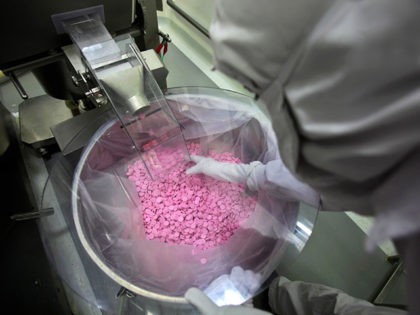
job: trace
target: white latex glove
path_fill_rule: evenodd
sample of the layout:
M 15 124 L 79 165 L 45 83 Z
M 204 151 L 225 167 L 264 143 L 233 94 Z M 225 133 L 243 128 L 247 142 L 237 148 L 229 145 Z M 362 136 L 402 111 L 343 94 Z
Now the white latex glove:
M 256 161 L 249 164 L 238 164 L 225 162 L 221 162 L 217 161 L 212 158 L 194 155 L 191 155 L 191 160 L 197 164 L 189 169 L 185 172 L 189 175 L 196 174 L 204 174 L 219 180 L 237 183 L 246 183 L 251 174 L 256 167 L 265 167 L 261 162 Z M 251 186 L 250 189 L 253 190 L 258 190 Z
M 192 155 L 191 160 L 197 164 L 186 171 L 187 175 L 198 174 L 204 174 L 214 178 L 220 180 L 238 183 L 245 183 L 249 189 L 254 191 L 263 190 L 279 198 L 290 201 L 301 201 L 314 207 L 318 207 L 320 202 L 320 197 L 318 193 L 309 186 L 301 182 L 293 176 L 280 159 L 268 162 L 266 165 L 258 161 L 251 162 L 250 164 L 237 164 L 217 161 L 211 158 Z
M 203 315 L 270 315 L 271 313 L 255 309 L 249 307 L 235 306 L 222 306 L 220 307 L 213 303 L 210 298 L 206 296 L 203 292 L 196 288 L 190 288 L 185 295 L 186 300 L 190 303 Z
M 203 291 L 217 306 L 228 305 L 238 305 L 242 304 L 254 296 L 261 285 L 262 276 L 258 273 L 255 273 L 251 270 L 245 270 L 239 266 L 232 267 L 231 274 L 225 274 L 212 281 L 208 287 Z

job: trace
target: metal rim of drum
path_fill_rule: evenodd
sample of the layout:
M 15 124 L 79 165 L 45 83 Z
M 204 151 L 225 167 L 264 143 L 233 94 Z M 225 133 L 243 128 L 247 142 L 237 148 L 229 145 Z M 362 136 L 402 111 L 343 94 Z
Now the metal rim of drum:
M 77 205 L 77 190 L 80 179 L 80 175 L 87 158 L 96 142 L 117 120 L 112 120 L 99 129 L 92 138 L 96 140 L 90 142 L 90 143 L 83 152 L 76 169 L 75 172 L 72 188 L 72 208 L 77 234 L 84 248 L 87 252 L 90 258 L 96 263 L 98 267 L 117 283 L 133 293 L 156 301 L 180 305 L 187 305 L 189 304 L 184 297 L 171 296 L 150 291 L 134 285 L 115 272 L 104 263 L 98 256 L 92 248 L 86 238 L 81 225 Z M 233 91 L 223 90 L 221 91 L 226 92 L 239 96 L 247 98 L 245 95 Z M 183 92 L 175 92 L 170 95 L 179 96 L 183 94 L 191 95 L 192 94 Z M 182 90 L 184 88 L 174 88 L 173 91 Z M 221 90 L 211 88 L 209 89 L 212 90 Z M 210 88 L 205 88 L 203 90 L 207 90 Z
M 133 293 L 155 300 L 167 303 L 180 304 L 188 304 L 184 297 L 176 297 L 157 293 L 144 289 L 132 284 L 114 271 L 101 260 L 92 248 L 89 242 L 86 238 L 81 225 L 78 210 L 78 201 L 77 192 L 80 180 L 80 176 L 86 161 L 92 149 L 96 143 L 96 140 L 100 138 L 117 120 L 112 120 L 100 128 L 94 136 L 95 141 L 92 141 L 84 151 L 80 159 L 75 172 L 72 188 L 72 208 L 77 234 L 84 248 L 90 257 L 97 265 L 104 272 L 117 283 Z

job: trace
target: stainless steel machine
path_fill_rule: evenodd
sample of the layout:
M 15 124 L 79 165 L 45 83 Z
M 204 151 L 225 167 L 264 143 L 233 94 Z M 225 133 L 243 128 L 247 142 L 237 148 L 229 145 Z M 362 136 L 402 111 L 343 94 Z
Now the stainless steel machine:
M 159 31 L 157 12 L 163 5 L 160 0 L 87 0 L 61 1 L 24 2 L 21 7 L 5 1 L 0 4 L 1 12 L 9 12 L 0 22 L 0 37 L 7 48 L 0 51 L 0 68 L 11 80 L 24 100 L 19 106 L 20 141 L 25 144 L 22 151 L 34 192 L 36 207 L 35 211 L 21 215 L 18 219 L 36 218 L 43 243 L 53 271 L 57 274 L 67 302 L 73 314 L 191 314 L 195 313 L 181 296 L 172 296 L 144 288 L 140 282 L 131 282 L 113 266 L 113 258 L 103 254 L 93 244 L 89 228 L 81 240 L 77 230 L 89 224 L 90 217 L 83 216 L 83 207 L 73 209 L 71 187 L 81 152 L 88 142 L 93 144 L 90 151 L 107 136 L 106 129 L 92 141 L 92 137 L 101 125 L 118 120 L 123 127 L 131 124 L 133 115 L 150 114 L 150 102 L 164 109 L 168 100 L 191 95 L 191 90 L 172 90 L 163 98 L 167 85 L 168 70 L 154 50 L 162 40 L 169 41 L 168 37 Z M 336 267 L 338 261 L 344 261 L 342 268 L 357 280 L 355 273 L 371 267 L 373 260 L 359 259 L 361 267 L 353 272 L 348 266 L 352 261 L 346 259 L 317 262 L 331 254 L 330 246 L 321 245 L 336 239 L 328 234 L 336 229 L 339 237 L 345 232 L 352 237 L 362 237 L 356 228 L 349 229 L 349 219 L 342 213 L 339 218 L 321 215 L 320 227 L 312 245 L 300 261 L 295 263 L 296 256 L 304 247 L 312 232 L 317 211 L 300 205 L 289 239 L 290 246 L 281 247 L 281 265 L 275 265 L 279 260 L 273 260 L 269 269 L 284 273 L 290 278 L 305 278 L 302 274 L 309 273 L 306 279 L 319 282 Z M 169 86 L 190 85 L 215 86 L 214 82 L 205 75 L 180 51 L 174 47 L 174 58 L 167 63 L 178 73 Z M 378 253 L 374 264 L 380 267 L 369 273 L 370 285 L 345 281 L 344 289 L 355 292 L 366 298 L 390 267 L 383 260 L 383 255 Z M 45 93 L 34 97 L 29 86 L 18 79 L 28 70 L 32 71 Z M 199 90 L 198 94 L 206 99 L 219 99 L 233 102 L 244 98 L 224 92 Z M 319 272 L 310 265 L 327 266 L 328 272 Z M 7 138 L 3 137 L 0 149 L 8 144 Z M 72 210 L 77 211 L 78 222 L 74 220 Z M 88 150 L 83 159 L 89 160 Z M 181 1 L 167 1 L 173 5 Z M 324 255 L 317 254 L 324 248 Z M 335 282 L 325 284 L 339 286 Z M 34 150 L 40 154 L 33 155 Z
M 157 22 L 157 10 L 161 9 L 163 3 L 158 0 L 129 0 L 119 1 L 83 0 L 74 2 L 62 1 L 25 2 L 20 7 L 4 1 L 0 6 L 1 12 L 8 12 L 0 22 L 0 37 L 8 48 L 0 51 L 0 68 L 11 80 L 23 100 L 19 107 L 18 137 L 20 141 L 51 162 L 56 158 L 57 146 L 59 150 L 58 156 L 77 155 L 100 125 L 110 119 L 111 106 L 122 118 L 128 105 L 130 113 L 146 111 L 149 103 L 155 95 L 147 95 L 151 91 L 161 97 L 166 88 L 166 77 L 168 72 L 154 49 L 158 47 L 160 38 Z M 74 235 L 68 234 L 66 240 L 61 240 L 59 247 L 50 236 L 51 232 L 62 228 L 68 229 L 72 224 L 71 207 L 62 207 L 68 209 L 64 218 L 61 205 L 70 196 L 63 196 L 55 207 L 43 207 L 44 203 L 57 202 L 55 187 L 50 187 L 51 181 L 37 184 L 44 186 L 41 200 L 34 200 L 39 205 L 33 211 L 16 216 L 12 219 L 23 220 L 53 215 L 38 223 L 42 238 L 51 263 L 62 282 L 69 305 L 74 313 L 92 314 L 101 313 L 128 313 L 124 298 L 129 294 L 101 273 L 100 269 L 83 257 L 83 251 L 77 241 L 73 244 L 68 243 Z M 25 86 L 19 80 L 19 75 L 31 70 L 46 94 L 33 97 L 27 93 Z M 1 136 L 1 154 L 7 149 L 9 143 L 2 113 Z M 68 257 L 68 261 L 57 262 L 56 254 L 60 257 Z M 48 196 L 49 186 L 54 192 Z M 106 300 L 100 305 L 100 299 Z
M 157 11 L 162 5 L 161 1 L 150 0 L 146 1 L 85 1 L 81 0 L 70 3 L 65 1 L 44 2 L 38 3 L 28 1 L 20 7 L 7 2 L 1 4 L 1 11 L 9 13 L 0 21 L 2 41 L 8 46 L 0 51 L 0 69 L 11 79 L 24 101 L 20 106 L 21 141 L 30 145 L 43 154 L 48 154 L 48 146 L 57 142 L 61 148 L 66 147 L 66 142 L 79 127 L 92 120 L 99 108 L 110 106 L 107 99 L 92 72 L 88 60 L 81 50 L 77 49 L 63 23 L 72 19 L 89 19 L 102 27 L 103 35 L 111 39 L 115 37 L 131 37 L 134 45 L 144 52 L 149 67 L 159 83 L 161 89 L 165 90 L 167 72 L 158 56 L 153 51 L 160 43 L 157 21 Z M 33 98 L 28 95 L 18 78 L 19 74 L 28 70 L 32 71 L 47 94 Z M 91 39 L 99 43 L 103 40 L 92 31 L 95 26 L 92 22 L 89 32 Z M 81 113 L 89 113 L 76 119 L 70 119 Z
M 102 238 L 102 232 L 91 231 L 90 222 L 103 219 L 100 208 L 85 207 L 85 181 L 94 178 L 98 172 L 90 173 L 90 160 L 100 161 L 103 157 L 97 155 L 97 150 L 112 156 L 115 150 L 102 151 L 102 144 L 117 141 L 117 147 L 125 146 L 123 160 L 134 155 L 142 159 L 152 178 L 158 176 L 143 158 L 148 149 L 135 137 L 139 134 L 152 134 L 159 146 L 168 142 L 183 145 L 185 140 L 178 119 L 183 116 L 184 130 L 206 130 L 206 119 L 213 119 L 210 113 L 229 118 L 220 122 L 220 132 L 208 135 L 209 139 L 220 137 L 220 141 L 241 136 L 256 143 L 262 141 L 257 151 L 277 152 L 275 148 L 267 149 L 262 130 L 246 119 L 242 128 L 239 121 L 230 120 L 237 107 L 249 112 L 244 117 L 260 114 L 251 98 L 217 90 L 182 90 L 165 97 L 167 71 L 154 49 L 158 47 L 161 34 L 164 42 L 170 40 L 157 29 L 157 10 L 161 4 L 156 0 L 119 2 L 103 1 L 56 2 L 39 4 L 29 3 L 24 13 L 39 16 L 35 23 L 24 28 L 14 28 L 1 36 L 6 39 L 24 37 L 31 38 L 26 44 L 16 41 L 0 55 L 0 67 L 10 78 L 24 100 L 19 106 L 20 140 L 40 153 L 47 168 L 48 175 L 42 189 L 38 210 L 19 218 L 39 217 L 39 229 L 51 263 L 63 286 L 72 312 L 86 314 L 194 314 L 195 310 L 182 298 L 182 292 L 196 276 L 210 282 L 211 275 L 220 276 L 222 271 L 228 273 L 234 265 L 219 266 L 217 273 L 215 267 L 221 262 L 213 261 L 211 253 L 206 253 L 214 266 L 194 265 L 196 258 L 189 257 L 190 249 L 176 250 L 171 257 L 184 253 L 174 261 L 166 259 L 167 269 L 160 267 L 170 279 L 158 281 L 160 286 L 150 286 L 148 276 L 155 265 L 166 261 L 158 258 L 162 250 L 154 250 L 156 262 L 132 278 L 129 271 L 147 260 L 149 253 L 136 245 L 134 252 L 139 251 L 136 262 L 126 262 L 124 269 L 120 265 L 129 254 L 123 247 L 116 260 L 101 252 L 103 246 L 96 247 L 96 237 Z M 293 256 L 302 249 L 310 234 L 316 211 L 303 216 L 295 205 L 281 205 L 290 212 L 290 228 L 287 219 L 269 220 L 270 214 L 261 207 L 256 223 L 266 218 L 269 225 L 253 224 L 243 229 L 244 236 L 249 237 L 249 247 L 244 246 L 242 253 L 264 248 L 259 259 L 243 254 L 227 259 L 237 263 L 243 261 L 250 266 L 258 266 L 265 273 L 263 281 L 268 279 L 285 253 Z M 45 91 L 45 95 L 30 97 L 18 79 L 19 72 L 31 70 Z M 16 16 L 20 11 L 5 2 L 2 9 L 10 12 L 10 16 Z M 96 130 L 106 122 L 113 130 L 98 135 Z M 215 257 L 222 257 L 235 252 L 230 244 Z M 108 193 L 121 191 L 123 197 L 127 187 L 115 187 Z M 188 137 L 204 143 L 204 138 L 190 133 Z M 237 298 L 239 304 L 250 297 L 245 293 Z M 182 285 L 183 289 L 179 292 L 169 290 L 175 285 Z M 224 288 L 215 295 L 224 303 L 229 303 L 222 299 Z M 88 144 L 88 148 L 80 160 L 80 150 Z M 206 104 L 210 104 L 214 109 L 207 113 Z M 105 182 L 99 178 L 95 186 L 100 186 Z M 171 277 L 170 270 L 174 268 L 178 271 Z M 120 165 L 120 151 L 115 165 Z M 159 152 L 159 147 L 153 147 L 153 153 Z M 190 267 L 182 273 L 183 264 Z M 213 131 L 217 125 L 210 121 Z M 234 286 L 228 288 L 233 292 L 237 290 Z M 39 160 L 32 160 L 37 165 L 41 165 Z M 65 236 L 56 236 L 64 230 Z M 186 149 L 181 158 L 188 156 Z M 175 107 L 178 118 L 173 117 Z M 244 148 L 253 146 L 250 141 Z M 120 232 L 112 229 L 111 235 Z M 310 228 L 302 230 L 302 224 Z M 55 142 L 60 150 L 56 153 Z M 146 242 L 146 248 L 153 245 Z M 72 188 L 72 181 L 77 185 Z

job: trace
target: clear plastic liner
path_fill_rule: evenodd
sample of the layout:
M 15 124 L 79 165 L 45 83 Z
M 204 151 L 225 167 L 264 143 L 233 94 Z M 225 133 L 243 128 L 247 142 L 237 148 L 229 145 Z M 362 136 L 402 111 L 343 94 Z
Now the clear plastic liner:
M 146 239 L 142 214 L 142 202 L 137 195 L 134 184 L 126 177 L 127 166 L 138 159 L 119 121 L 110 121 L 97 131 L 84 151 L 75 172 L 72 204 L 76 227 L 80 239 L 87 252 L 103 271 L 123 286 L 138 294 L 163 300 L 167 297 L 180 297 L 192 286 L 205 290 L 214 279 L 231 272 L 233 267 L 238 266 L 259 275 L 258 287 L 270 276 L 280 261 L 295 226 L 298 212 L 298 204 L 280 200 L 261 192 L 257 193 L 256 209 L 225 244 L 206 250 L 197 250 L 194 246 L 166 244 L 159 241 Z M 269 120 L 250 98 L 233 93 L 219 90 L 191 89 L 174 89 L 167 99 L 169 105 L 176 118 L 181 123 L 184 140 L 199 143 L 202 156 L 211 150 L 219 152 L 231 152 L 244 163 L 258 160 L 264 163 L 279 158 L 276 139 Z M 166 146 L 175 147 L 184 143 L 160 142 L 158 146 L 153 146 L 154 136 L 149 131 L 149 127 L 137 121 L 134 129 L 135 141 L 145 147 L 150 146 L 149 153 L 162 149 Z M 157 114 L 148 123 L 159 126 L 162 122 Z M 242 303 L 250 297 L 242 294 Z M 182 161 L 177 158 L 177 163 L 188 163 Z

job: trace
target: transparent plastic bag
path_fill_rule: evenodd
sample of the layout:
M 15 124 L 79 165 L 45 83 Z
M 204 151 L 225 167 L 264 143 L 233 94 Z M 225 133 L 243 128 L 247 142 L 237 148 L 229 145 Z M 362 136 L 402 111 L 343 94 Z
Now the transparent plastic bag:
M 215 279 L 224 274 L 229 274 L 234 265 L 261 275 L 261 283 L 268 278 L 280 260 L 288 238 L 295 226 L 298 209 L 298 204 L 275 199 L 262 192 L 258 192 L 255 210 L 226 243 L 206 250 L 197 250 L 193 245 L 176 245 L 146 239 L 142 214 L 143 206 L 133 184 L 126 176 L 127 168 L 138 157 L 130 146 L 130 140 L 125 134 L 118 121 L 111 121 L 98 130 L 83 153 L 75 173 L 73 185 L 73 208 L 77 231 L 83 245 L 93 260 L 112 278 L 135 293 L 142 294 L 152 293 L 162 296 L 180 297 L 192 286 L 204 289 Z M 244 163 L 258 160 L 264 163 L 279 158 L 276 139 L 269 120 L 251 99 L 237 94 L 218 90 L 187 90 L 175 90 L 168 98 L 168 103 L 181 126 L 185 140 L 199 144 L 202 156 L 210 151 L 231 152 Z M 167 141 L 162 144 L 155 143 L 152 150 L 159 159 L 159 152 L 169 146 L 184 145 Z M 143 146 L 154 140 L 150 133 L 139 133 L 136 141 L 141 141 Z M 157 115 L 154 123 L 160 124 Z M 145 126 L 144 130 L 151 130 Z

